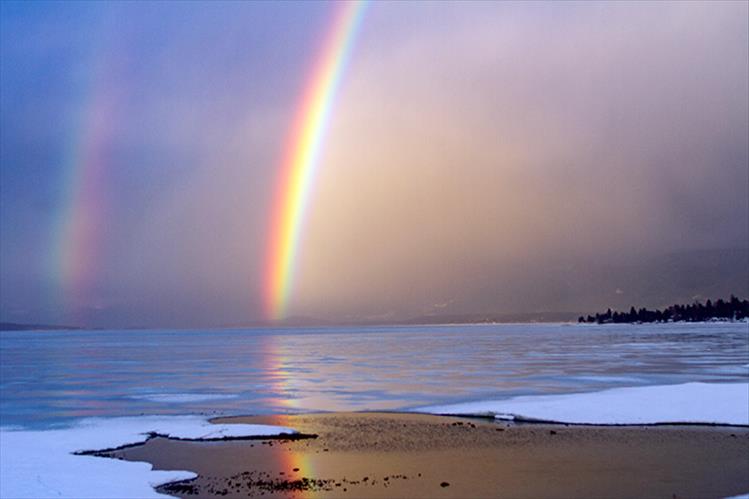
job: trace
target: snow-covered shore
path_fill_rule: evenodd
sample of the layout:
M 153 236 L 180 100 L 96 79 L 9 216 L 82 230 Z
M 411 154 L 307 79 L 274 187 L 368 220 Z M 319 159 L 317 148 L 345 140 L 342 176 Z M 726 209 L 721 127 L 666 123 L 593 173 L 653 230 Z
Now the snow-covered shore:
M 153 487 L 166 483 L 196 477 L 192 471 L 154 471 L 150 463 L 124 461 L 85 455 L 76 455 L 75 452 L 109 449 L 142 442 L 154 433 L 175 438 L 201 440 L 277 435 L 284 433 L 296 433 L 293 429 L 275 426 L 238 424 L 213 424 L 199 416 L 145 416 L 141 417 L 95 418 L 83 420 L 71 428 L 39 431 L 0 429 L 0 498 L 47 497 L 106 498 L 140 498 L 167 497 L 156 492 Z
M 99 418 L 84 419 L 70 428 L 48 430 L 0 429 L 0 497 L 59 497 L 96 498 L 165 497 L 155 492 L 154 487 L 168 482 L 193 478 L 196 474 L 186 470 L 154 471 L 150 463 L 122 461 L 75 453 L 115 448 L 144 442 L 152 433 L 182 439 L 205 440 L 277 435 L 296 431 L 286 427 L 240 424 L 213 424 L 200 416 L 142 416 L 138 417 Z M 689 423 L 739 425 L 749 425 L 749 383 L 692 383 L 620 388 L 588 393 L 513 397 L 505 400 L 483 401 L 418 408 L 417 412 L 438 414 L 494 416 L 499 419 L 536 420 L 578 424 L 627 425 L 669 423 Z
M 522 396 L 503 400 L 483 401 L 417 408 L 416 412 L 439 414 L 493 416 L 499 419 L 537 420 L 564 423 L 613 425 L 633 425 L 667 423 L 692 423 L 738 425 L 749 425 L 749 383 L 703 383 L 693 382 L 676 385 L 669 385 L 615 388 L 598 392 L 554 395 Z

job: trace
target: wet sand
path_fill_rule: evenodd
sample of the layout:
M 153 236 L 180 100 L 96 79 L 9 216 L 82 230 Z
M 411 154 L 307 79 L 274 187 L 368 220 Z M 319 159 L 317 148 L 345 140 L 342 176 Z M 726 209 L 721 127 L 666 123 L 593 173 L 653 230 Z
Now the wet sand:
M 519 425 L 487 420 L 421 415 L 378 413 L 339 413 L 315 415 L 223 418 L 215 422 L 262 423 L 287 426 L 318 437 L 292 440 L 269 439 L 214 442 L 193 442 L 154 438 L 142 445 L 107 453 L 112 457 L 153 463 L 155 468 L 192 470 L 199 474 L 198 479 L 157 488 L 162 493 L 189 498 L 200 497 L 435 497 L 439 498 L 494 497 L 528 498 L 699 497 L 724 497 L 749 492 L 749 428 L 693 426 L 610 427 L 547 425 Z

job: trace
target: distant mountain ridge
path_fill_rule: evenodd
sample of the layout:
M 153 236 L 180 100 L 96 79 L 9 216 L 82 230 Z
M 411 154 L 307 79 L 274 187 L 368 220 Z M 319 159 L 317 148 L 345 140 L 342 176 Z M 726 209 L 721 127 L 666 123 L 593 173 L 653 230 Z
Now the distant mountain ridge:
M 450 307 L 431 310 L 423 308 L 366 311 L 379 315 L 315 316 L 313 312 L 276 321 L 266 320 L 226 320 L 217 316 L 214 322 L 203 323 L 198 327 L 190 323 L 165 325 L 149 321 L 146 316 L 122 325 L 96 324 L 96 328 L 133 329 L 179 328 L 183 329 L 301 327 L 329 327 L 395 325 L 470 324 L 509 322 L 571 322 L 594 311 L 663 308 L 675 303 L 690 303 L 734 295 L 742 299 L 749 297 L 749 248 L 731 248 L 726 249 L 697 250 L 655 255 L 647 258 L 634 255 L 611 255 L 602 260 L 553 261 L 543 266 L 523 269 L 515 276 L 508 279 L 486 272 L 487 280 L 498 284 L 469 296 L 440 296 L 427 299 L 451 300 Z M 17 330 L 64 330 L 89 329 L 75 326 L 9 322 L 0 322 L 0 331 Z
M 6 322 L 0 322 L 0 331 L 19 331 L 42 330 L 78 330 L 83 328 L 74 326 L 58 325 L 36 324 L 25 324 Z

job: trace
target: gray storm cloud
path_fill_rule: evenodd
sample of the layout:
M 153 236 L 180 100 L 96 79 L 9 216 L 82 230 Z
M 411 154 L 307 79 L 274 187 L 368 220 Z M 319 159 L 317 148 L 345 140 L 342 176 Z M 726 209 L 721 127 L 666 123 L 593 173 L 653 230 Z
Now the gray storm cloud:
M 414 314 L 451 299 L 451 311 L 584 310 L 607 302 L 593 297 L 601 287 L 614 293 L 623 273 L 606 270 L 607 265 L 646 264 L 672 253 L 747 246 L 748 174 L 747 5 L 735 3 L 572 4 L 566 6 L 505 4 L 420 8 L 397 4 L 379 5 L 371 14 L 331 131 L 325 165 L 308 229 L 298 303 L 309 311 Z M 631 296 L 613 301 L 639 303 L 680 297 L 677 284 L 654 296 Z M 734 271 L 746 277 L 746 265 Z M 582 281 L 570 289 L 570 279 Z
M 336 99 L 303 232 L 289 314 L 335 320 L 401 320 L 426 314 L 448 315 L 551 311 L 592 312 L 604 307 L 654 306 L 733 293 L 749 295 L 749 3 L 711 2 L 470 2 L 371 2 Z M 63 307 L 52 252 L 71 164 L 65 153 L 85 112 L 92 68 L 107 68 L 105 95 L 114 95 L 110 143 L 102 144 L 106 222 L 97 245 L 95 282 L 81 297 L 79 321 L 94 326 L 193 326 L 242 324 L 264 319 L 266 256 L 278 169 L 288 145 L 288 134 L 330 18 L 330 3 L 259 3 L 213 4 L 9 4 L 2 8 L 2 214 L 0 305 L 3 320 L 23 322 L 73 322 Z M 107 64 L 95 66 L 98 53 Z

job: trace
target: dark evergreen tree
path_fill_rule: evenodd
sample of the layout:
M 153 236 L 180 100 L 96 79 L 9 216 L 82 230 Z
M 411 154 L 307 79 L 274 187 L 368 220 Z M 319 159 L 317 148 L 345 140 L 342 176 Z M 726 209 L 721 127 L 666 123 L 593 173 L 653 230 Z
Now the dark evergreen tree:
M 612 311 L 610 307 L 604 314 L 598 313 L 593 316 L 589 315 L 586 317 L 580 316 L 577 322 L 602 323 L 640 323 L 676 321 L 699 322 L 713 320 L 744 320 L 749 318 L 749 300 L 742 300 L 732 294 L 728 300 L 718 299 L 714 303 L 708 299 L 705 304 L 698 301 L 688 305 L 675 304 L 662 310 L 649 310 L 644 307 L 637 310 L 633 305 L 628 312 Z

